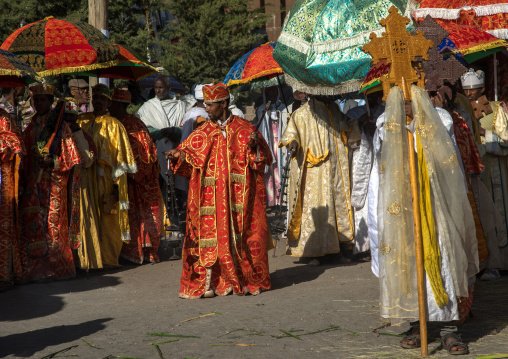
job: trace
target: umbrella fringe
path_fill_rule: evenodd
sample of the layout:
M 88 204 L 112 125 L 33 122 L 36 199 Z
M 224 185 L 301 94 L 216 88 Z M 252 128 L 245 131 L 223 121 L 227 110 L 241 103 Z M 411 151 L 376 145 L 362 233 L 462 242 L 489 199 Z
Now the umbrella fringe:
M 286 83 L 294 89 L 292 90 L 298 90 L 304 92 L 308 94 L 317 95 L 335 95 L 348 93 L 353 92 L 358 92 L 363 79 L 356 79 L 337 84 L 332 86 L 320 85 L 315 86 L 306 84 L 298 80 L 291 76 L 286 73 L 285 78 Z
M 508 29 L 495 29 L 493 30 L 487 30 L 488 33 L 500 39 L 507 40 L 508 40 Z
M 380 37 L 385 28 L 380 27 L 373 30 L 365 31 L 349 38 L 342 38 L 313 44 L 305 41 L 293 35 L 284 32 L 279 36 L 278 42 L 294 49 L 302 53 L 307 54 L 309 50 L 317 54 L 325 53 L 347 49 L 349 48 L 366 44 L 369 40 L 370 34 L 373 33 Z
M 113 60 L 108 62 L 96 64 L 92 64 L 83 66 L 75 67 L 71 67 L 49 70 L 45 70 L 36 73 L 42 77 L 60 75 L 60 74 L 78 72 L 83 72 L 116 66 L 118 64 L 118 60 Z
M 461 11 L 465 11 L 474 10 L 477 16 L 489 16 L 501 13 L 508 13 L 508 4 L 494 4 L 490 5 L 476 6 L 473 7 L 469 6 L 465 6 L 458 9 L 436 8 L 420 8 L 415 11 L 415 16 L 418 18 L 423 18 L 429 15 L 433 18 L 443 19 L 448 20 L 454 20 L 459 18 Z

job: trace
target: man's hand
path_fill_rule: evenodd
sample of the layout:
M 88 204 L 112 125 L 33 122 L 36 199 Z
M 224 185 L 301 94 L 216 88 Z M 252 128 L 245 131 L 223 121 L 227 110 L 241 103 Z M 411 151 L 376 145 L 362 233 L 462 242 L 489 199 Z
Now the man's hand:
M 298 149 L 298 144 L 296 140 L 292 140 L 287 147 L 287 150 L 292 153 L 292 155 L 293 157 L 296 153 Z
M 479 132 L 480 136 L 483 136 L 484 137 L 486 133 L 485 129 L 483 127 L 479 126 Z
M 52 156 L 45 156 L 41 159 L 40 166 L 40 167 L 45 168 L 54 168 L 54 160 Z
M 177 160 L 179 159 L 181 154 L 180 150 L 176 149 L 172 149 L 172 150 L 165 152 L 165 155 L 166 159 L 173 160 Z
M 411 101 L 407 101 L 406 99 L 405 104 L 405 108 L 406 116 L 410 117 L 411 119 L 413 118 L 413 114 Z
M 253 133 L 252 131 L 249 137 L 249 140 L 248 145 L 251 149 L 255 149 L 257 147 L 259 139 L 259 136 L 257 132 L 255 130 Z

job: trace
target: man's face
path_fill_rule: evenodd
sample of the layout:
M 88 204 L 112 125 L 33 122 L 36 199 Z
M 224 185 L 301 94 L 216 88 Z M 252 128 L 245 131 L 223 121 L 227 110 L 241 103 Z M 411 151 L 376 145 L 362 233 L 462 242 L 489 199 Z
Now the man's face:
M 211 121 L 215 122 L 221 119 L 222 118 L 225 107 L 225 101 L 221 101 L 223 102 L 216 102 L 209 104 L 205 104 L 205 110 L 207 113 Z
M 466 96 L 470 101 L 474 101 L 478 99 L 482 94 L 483 93 L 485 88 L 483 86 L 482 88 L 468 89 L 464 90 L 464 92 Z
M 102 114 L 106 113 L 111 104 L 111 99 L 110 101 L 107 97 L 100 94 L 93 94 L 92 99 L 92 104 L 94 109 L 94 113 L 101 114 Z
M 44 115 L 48 113 L 51 109 L 51 108 L 53 101 L 52 97 L 48 95 L 34 95 L 33 98 L 33 104 L 36 112 L 40 115 Z
M 71 94 L 76 100 L 77 100 L 79 105 L 86 104 L 90 103 L 90 96 L 88 87 L 72 87 L 70 88 Z
M 165 85 L 164 81 L 160 80 L 156 80 L 154 84 L 154 90 L 156 95 L 159 100 L 163 100 L 168 98 L 169 96 L 170 87 Z
M 277 100 L 278 93 L 278 89 L 276 86 L 272 86 L 265 89 L 265 92 L 266 100 L 271 102 L 273 105 Z

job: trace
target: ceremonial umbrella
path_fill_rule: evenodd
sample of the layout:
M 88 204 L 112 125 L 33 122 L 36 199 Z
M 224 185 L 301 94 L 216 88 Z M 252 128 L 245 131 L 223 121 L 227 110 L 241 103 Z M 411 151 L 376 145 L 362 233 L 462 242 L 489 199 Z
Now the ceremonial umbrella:
M 447 23 L 436 20 L 449 34 L 437 48 L 438 52 L 446 56 L 453 54 L 461 62 L 466 65 L 497 52 L 506 49 L 508 45 L 506 41 L 497 38 L 489 33 L 470 26 L 451 23 Z M 380 76 L 385 76 L 389 74 L 390 65 L 383 60 L 375 65 L 370 69 L 361 86 L 359 91 L 369 93 L 381 89 L 375 87 L 380 85 Z
M 5 50 L 0 49 L 0 87 L 15 87 L 28 85 L 39 80 L 39 77 L 35 71 L 17 56 Z
M 96 28 L 84 22 L 59 20 L 52 17 L 48 17 L 42 20 L 23 26 L 11 34 L 5 41 L 0 48 L 12 52 L 17 55 L 33 68 L 41 76 L 48 76 L 94 70 L 112 66 L 118 63 L 119 48 Z
M 428 15 L 435 19 L 439 19 L 449 24 L 452 23 L 466 25 L 478 28 L 502 39 L 508 39 L 508 3 L 503 0 L 422 0 L 419 7 L 415 12 L 415 17 L 419 20 L 424 18 Z
M 158 73 L 157 69 L 150 65 L 139 60 L 129 51 L 120 45 L 116 44 L 119 49 L 118 60 L 118 64 L 114 65 L 110 67 L 102 68 L 92 71 L 78 73 L 75 75 L 120 79 L 124 79 L 133 81 L 137 81 L 148 76 Z
M 223 81 L 224 84 L 229 87 L 247 84 L 263 83 L 261 85 L 270 85 L 265 81 L 267 81 L 283 73 L 282 69 L 273 57 L 273 50 L 276 44 L 273 42 L 269 42 L 256 48 L 243 55 L 231 68 Z
M 369 36 L 373 31 L 379 35 L 383 31 L 379 24 L 380 20 L 388 15 L 388 10 L 393 4 L 404 13 L 406 9 L 406 1 L 390 0 L 298 0 L 288 13 L 284 26 L 273 53 L 274 58 L 284 71 L 287 84 L 298 90 L 312 94 L 330 95 L 358 91 L 361 83 L 367 74 L 370 67 L 371 56 L 361 51 L 361 47 L 368 42 Z

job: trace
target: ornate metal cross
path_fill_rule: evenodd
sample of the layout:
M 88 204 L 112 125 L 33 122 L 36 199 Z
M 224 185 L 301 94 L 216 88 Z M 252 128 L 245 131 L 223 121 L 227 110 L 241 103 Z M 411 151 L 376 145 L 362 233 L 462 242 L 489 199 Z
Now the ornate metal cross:
M 417 56 L 427 61 L 428 57 L 427 50 L 433 46 L 433 42 L 425 38 L 422 31 L 417 31 L 416 35 L 412 36 L 406 29 L 409 19 L 399 14 L 396 7 L 392 6 L 389 11 L 390 15 L 378 22 L 387 29 L 380 38 L 372 32 L 370 36 L 370 43 L 363 46 L 362 50 L 371 55 L 373 64 L 377 64 L 380 60 L 384 59 L 391 64 L 391 68 L 388 78 L 381 77 L 384 96 L 382 101 L 385 101 L 391 87 L 396 85 L 405 90 L 404 93 L 406 100 L 410 100 L 410 94 L 408 90 L 411 84 L 416 84 L 424 89 L 424 73 L 418 74 L 412 67 L 411 62 L 416 60 Z

